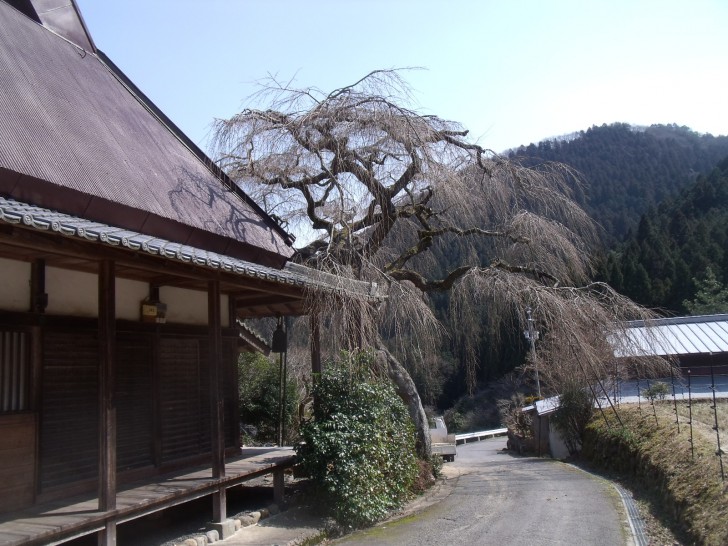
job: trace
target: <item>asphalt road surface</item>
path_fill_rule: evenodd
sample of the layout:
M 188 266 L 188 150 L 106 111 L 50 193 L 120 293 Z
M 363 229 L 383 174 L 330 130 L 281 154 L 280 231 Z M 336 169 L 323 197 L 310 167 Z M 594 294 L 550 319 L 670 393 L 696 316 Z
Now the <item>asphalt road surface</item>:
M 553 460 L 517 456 L 504 451 L 505 437 L 459 446 L 455 463 L 447 463 L 448 487 L 441 501 L 411 516 L 345 537 L 333 544 L 362 545 L 458 545 L 462 544 L 507 546 L 514 545 L 628 545 L 633 543 L 623 506 L 617 493 L 610 483 L 571 466 Z

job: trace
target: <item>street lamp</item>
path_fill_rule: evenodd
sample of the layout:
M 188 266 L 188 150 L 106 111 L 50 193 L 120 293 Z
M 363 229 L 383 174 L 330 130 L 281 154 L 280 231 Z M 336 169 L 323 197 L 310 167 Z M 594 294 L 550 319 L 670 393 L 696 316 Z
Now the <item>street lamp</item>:
M 526 308 L 527 318 L 527 328 L 524 332 L 525 337 L 530 343 L 531 356 L 534 366 L 538 397 L 541 398 L 541 392 L 538 368 L 535 349 L 535 342 L 539 337 L 539 332 L 534 329 L 534 321 L 532 317 L 532 310 L 530 306 Z

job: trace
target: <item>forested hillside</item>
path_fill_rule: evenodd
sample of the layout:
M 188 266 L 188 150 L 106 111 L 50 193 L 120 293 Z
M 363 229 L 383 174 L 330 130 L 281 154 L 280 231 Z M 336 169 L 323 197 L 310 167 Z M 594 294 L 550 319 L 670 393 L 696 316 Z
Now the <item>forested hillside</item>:
M 718 294 L 728 280 L 728 157 L 707 175 L 698 177 L 695 183 L 684 189 L 677 197 L 667 200 L 655 208 L 651 208 L 641 219 L 635 233 L 609 253 L 606 270 L 607 281 L 618 290 L 644 305 L 663 308 L 676 313 L 690 312 L 691 308 L 684 306 L 684 300 L 694 300 L 697 288 L 694 278 L 700 282 L 713 275 L 713 290 Z
M 566 136 L 520 147 L 510 152 L 509 157 L 520 157 L 526 164 L 533 165 L 543 161 L 554 161 L 564 163 L 578 170 L 586 181 L 584 204 L 589 213 L 605 229 L 605 242 L 612 243 L 622 239 L 630 229 L 635 229 L 641 216 L 651 206 L 656 206 L 666 198 L 676 195 L 678 191 L 692 183 L 699 173 L 707 173 L 721 160 L 728 155 L 728 136 L 701 135 L 687 128 L 674 125 L 654 125 L 646 128 L 617 123 L 593 128 Z
M 567 136 L 512 150 L 509 156 L 531 166 L 547 161 L 564 163 L 579 171 L 588 186 L 576 197 L 603 228 L 604 256 L 598 277 L 641 304 L 681 314 L 691 311 L 684 304 L 684 300 L 694 300 L 699 289 L 708 286 L 718 294 L 728 280 L 728 136 L 699 135 L 685 127 L 664 124 L 638 129 L 622 123 L 596 127 Z M 444 348 L 435 366 L 427 367 L 427 376 L 413 372 L 424 399 L 443 408 L 448 407 L 464 390 L 465 380 L 460 347 L 453 343 Z M 509 330 L 494 333 L 480 343 L 478 383 L 485 384 L 522 363 L 527 346 L 521 333 L 515 325 Z M 434 267 L 460 259 L 458 247 L 435 248 Z M 440 295 L 429 300 L 442 322 L 449 322 L 448 296 Z M 485 243 L 472 258 L 487 265 L 491 253 Z M 716 277 L 700 285 L 711 272 Z M 483 321 L 489 311 L 483 308 Z M 721 295 L 728 300 L 728 290 Z

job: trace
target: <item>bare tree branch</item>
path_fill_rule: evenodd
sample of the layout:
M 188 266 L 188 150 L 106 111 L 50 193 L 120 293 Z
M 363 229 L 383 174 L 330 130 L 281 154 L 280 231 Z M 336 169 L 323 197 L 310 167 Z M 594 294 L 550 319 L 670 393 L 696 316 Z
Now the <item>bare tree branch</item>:
M 411 92 L 399 71 L 376 70 L 354 83 L 326 93 L 272 80 L 259 97 L 267 104 L 216 122 L 214 146 L 221 165 L 246 192 L 298 232 L 302 247 L 295 259 L 345 279 L 369 280 L 387 288 L 390 297 L 378 310 L 355 302 L 315 299 L 315 305 L 338 317 L 328 324 L 333 345 L 365 342 L 381 348 L 382 339 L 390 343 L 386 358 L 391 377 L 405 377 L 396 362 L 399 356 L 416 368 L 437 352 L 445 331 L 427 304 L 428 294 L 450 292 L 450 316 L 445 319 L 452 340 L 466 356 L 467 377 L 474 378 L 479 361 L 478 340 L 488 332 L 498 331 L 495 322 L 517 331 L 525 324 L 524 308 L 530 306 L 546 332 L 539 355 L 556 371 L 546 375 L 555 389 L 559 378 L 577 374 L 556 362 L 580 362 L 592 377 L 604 373 L 598 359 L 609 358 L 604 340 L 610 328 L 627 316 L 648 317 L 648 313 L 604 286 L 590 284 L 592 243 L 596 240 L 596 226 L 572 198 L 581 183 L 578 174 L 564 165 L 546 163 L 530 169 L 501 157 L 468 138 L 468 131 L 458 123 L 419 113 L 411 107 Z M 421 415 L 421 408 L 410 408 L 414 419 Z

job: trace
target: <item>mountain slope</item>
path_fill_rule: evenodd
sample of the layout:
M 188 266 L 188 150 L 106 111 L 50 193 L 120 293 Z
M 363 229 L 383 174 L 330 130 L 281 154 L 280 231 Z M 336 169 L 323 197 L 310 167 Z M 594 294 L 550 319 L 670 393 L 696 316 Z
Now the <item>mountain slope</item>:
M 605 274 L 607 282 L 626 295 L 643 304 L 655 307 L 662 307 L 681 314 L 686 311 L 683 301 L 694 297 L 696 289 L 694 278 L 705 279 L 709 267 L 715 275 L 717 281 L 724 285 L 728 282 L 728 156 L 706 176 L 699 176 L 695 182 L 686 188 L 676 197 L 665 201 L 656 208 L 651 208 L 641 219 L 636 232 L 609 254 Z
M 698 173 L 709 172 L 720 160 L 728 155 L 728 136 L 701 135 L 687 128 L 674 125 L 655 125 L 648 127 L 634 127 L 622 122 L 593 128 L 566 136 L 520 147 L 509 152 L 509 157 L 516 158 L 531 166 L 544 161 L 556 161 L 572 166 L 582 174 L 587 184 L 584 204 L 586 209 L 604 229 L 606 243 L 612 243 L 621 239 L 638 224 L 640 217 L 651 206 L 656 206 L 664 199 L 672 196 L 695 180 Z

